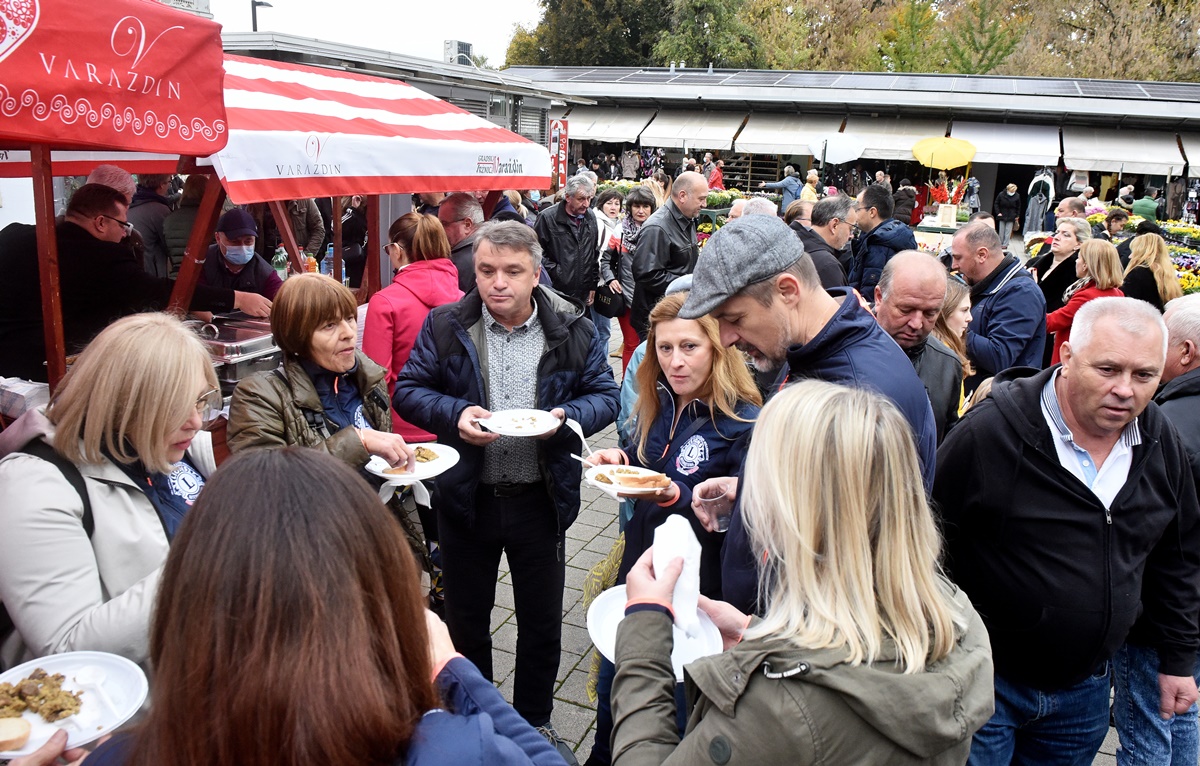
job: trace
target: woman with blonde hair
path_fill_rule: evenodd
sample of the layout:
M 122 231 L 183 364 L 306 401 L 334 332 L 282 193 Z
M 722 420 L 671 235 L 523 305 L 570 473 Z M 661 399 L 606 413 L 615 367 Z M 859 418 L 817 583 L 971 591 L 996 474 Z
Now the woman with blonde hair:
M 970 296 L 970 288 L 959 275 L 951 275 L 947 282 L 947 290 L 942 309 L 937 319 L 932 333 L 955 352 L 962 363 L 964 378 L 972 376 L 974 372 L 966 352 L 966 331 L 972 319 Z
M 1149 302 L 1162 312 L 1167 302 L 1183 296 L 1176 274 L 1176 268 L 1163 237 L 1148 232 L 1133 238 L 1130 247 L 1130 260 L 1124 272 L 1124 280 L 1121 286 L 1122 291 L 1126 296 Z
M 1063 294 L 1064 307 L 1047 314 L 1046 331 L 1054 334 L 1051 364 L 1059 364 L 1061 345 L 1070 339 L 1071 328 L 1076 314 L 1087 302 L 1100 297 L 1120 297 L 1124 295 L 1120 288 L 1123 280 L 1117 249 L 1109 242 L 1098 238 L 1085 241 L 1079 251 L 1075 266 L 1077 279 Z
M 963 764 L 975 733 L 993 712 L 992 662 L 987 633 L 965 594 L 944 578 L 939 567 L 940 537 L 923 489 L 915 446 L 908 423 L 893 404 L 870 391 L 811 380 L 784 389 L 761 411 L 746 463 L 741 512 L 757 558 L 766 608 L 761 619 L 747 616 L 728 604 L 701 598 L 701 606 L 721 630 L 725 651 L 686 666 L 693 686 L 686 733 L 680 742 L 674 730 L 671 595 L 682 566 L 678 558 L 662 571 L 652 570 L 652 551 L 642 556 L 627 577 L 628 605 L 616 639 L 614 763 L 693 764 L 734 752 L 739 763 Z
M 222 405 L 208 350 L 200 338 L 173 316 L 152 313 L 127 316 L 111 324 L 88 345 L 54 393 L 48 406 L 27 412 L 0 435 L 0 502 L 6 518 L 0 540 L 0 596 L 17 630 L 4 639 L 0 662 L 5 666 L 54 653 L 79 650 L 108 651 L 142 663 L 147 657 L 151 606 L 171 540 L 215 465 L 205 423 Z
M 725 534 L 706 530 L 691 510 L 692 489 L 708 478 L 737 475 L 762 400 L 740 352 L 721 344 L 718 323 L 709 315 L 693 320 L 678 317 L 689 292 L 667 294 L 651 311 L 645 356 L 636 371 L 638 390 L 628 442 L 621 448 L 600 449 L 589 459 L 596 464 L 629 464 L 665 473 L 671 480 L 670 485 L 654 494 L 630 496 L 635 500 L 633 515 L 624 527 L 625 547 L 616 582 L 621 583 L 638 558 L 652 543 L 654 530 L 673 514 L 687 518 L 701 544 L 700 592 L 716 597 L 720 595 L 720 550 Z M 605 660 L 600 670 L 597 734 L 589 763 L 608 763 L 611 720 L 607 690 L 615 669 Z

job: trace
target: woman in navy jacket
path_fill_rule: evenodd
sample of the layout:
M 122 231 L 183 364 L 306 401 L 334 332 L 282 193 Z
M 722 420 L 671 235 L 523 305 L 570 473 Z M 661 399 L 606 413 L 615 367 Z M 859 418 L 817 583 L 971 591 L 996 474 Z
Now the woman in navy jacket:
M 634 514 L 625 527 L 625 549 L 618 575 L 618 584 L 653 542 L 654 530 L 675 513 L 689 520 L 701 544 L 700 591 L 707 596 L 720 599 L 720 550 L 724 534 L 705 530 L 691 509 L 692 489 L 707 478 L 736 475 L 748 448 L 751 431 L 761 405 L 761 397 L 741 353 L 720 343 L 717 321 L 707 315 L 694 321 L 677 317 L 688 291 L 667 295 L 651 310 L 646 355 L 637 370 L 638 395 L 625 448 L 598 450 L 590 459 L 597 464 L 629 464 L 662 472 L 672 480 L 670 486 L 654 494 L 629 495 L 635 502 Z M 612 721 L 608 695 L 615 668 L 605 659 L 600 670 L 597 733 L 590 763 L 608 763 Z
M 371 488 L 344 463 L 312 449 L 253 450 L 237 455 L 217 472 L 183 524 L 163 573 L 151 639 L 151 658 L 155 669 L 149 714 L 136 728 L 99 747 L 88 759 L 89 766 L 172 764 L 179 766 L 300 766 L 310 764 L 345 764 L 385 766 L 463 763 L 561 765 L 561 757 L 453 647 L 441 621 L 424 609 L 417 570 L 401 530 Z

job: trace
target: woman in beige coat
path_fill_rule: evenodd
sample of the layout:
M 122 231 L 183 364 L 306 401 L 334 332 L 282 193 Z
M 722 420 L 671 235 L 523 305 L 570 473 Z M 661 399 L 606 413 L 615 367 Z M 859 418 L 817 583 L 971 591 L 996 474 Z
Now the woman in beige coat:
M 926 501 L 910 428 L 894 405 L 874 393 L 813 380 L 801 382 L 776 395 L 760 414 L 748 455 L 740 513 L 763 565 L 760 573 L 765 615 L 752 619 L 726 604 L 701 598 L 701 606 L 721 630 L 726 651 L 684 666 L 690 708 L 682 741 L 676 728 L 670 599 L 682 565 L 678 558 L 663 572 L 652 572 L 650 550 L 627 576 L 628 614 L 617 629 L 613 764 L 964 764 L 973 734 L 993 714 L 992 662 L 986 630 L 964 594 L 943 578 L 937 565 L 940 536 Z

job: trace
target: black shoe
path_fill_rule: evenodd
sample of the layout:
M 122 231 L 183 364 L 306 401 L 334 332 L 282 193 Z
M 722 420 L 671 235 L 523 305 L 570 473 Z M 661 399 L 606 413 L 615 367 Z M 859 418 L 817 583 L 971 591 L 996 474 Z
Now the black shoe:
M 551 722 L 547 722 L 545 725 L 536 727 L 537 732 L 543 736 L 550 743 L 569 766 L 579 766 L 578 762 L 569 745 L 561 738 Z

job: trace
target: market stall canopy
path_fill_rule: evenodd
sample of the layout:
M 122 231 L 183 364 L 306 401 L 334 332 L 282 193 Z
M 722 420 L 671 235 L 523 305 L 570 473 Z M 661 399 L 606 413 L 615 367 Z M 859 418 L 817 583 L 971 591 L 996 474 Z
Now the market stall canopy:
M 855 161 L 862 157 L 866 145 L 855 134 L 841 133 L 835 131 L 814 137 L 813 143 L 814 157 L 821 159 L 823 164 L 839 165 Z
M 106 164 L 117 165 L 131 173 L 173 174 L 178 170 L 179 155 L 136 152 L 92 152 L 63 150 L 52 152 L 52 161 L 55 174 L 59 176 L 86 176 L 99 165 Z M 16 150 L 12 151 L 0 150 L 0 178 L 21 178 L 30 176 L 30 152 Z
M 1191 167 L 1189 174 L 1195 174 L 1196 170 L 1200 167 L 1200 134 L 1192 133 L 1180 133 L 1179 138 L 1185 155 Z
M 550 166 L 548 149 L 400 81 L 305 66 L 226 55 L 224 96 L 229 123 L 229 145 L 210 158 L 232 201 L 241 204 L 287 199 L 362 194 L 543 188 L 549 184 Z
M 70 0 L 5 0 L 0 7 L 0 148 L 22 149 L 32 142 L 58 148 L 96 148 L 206 156 L 222 148 L 226 141 L 226 116 L 221 94 L 222 54 L 219 25 L 207 19 L 157 3 L 134 0 L 112 0 L 101 3 Z
M 923 139 L 914 144 L 911 150 L 914 157 L 924 166 L 937 169 L 946 170 L 965 166 L 970 163 L 976 152 L 975 146 L 969 142 L 961 139 L 944 136 L 937 136 Z
M 1090 170 L 1177 176 L 1182 173 L 1184 163 L 1175 134 L 1136 130 L 1118 130 L 1063 126 L 1062 130 L 1064 166 L 1072 170 Z
M 919 140 L 933 136 L 942 136 L 946 134 L 947 122 L 939 121 L 887 118 L 875 118 L 850 116 L 843 132 L 857 136 L 863 141 L 865 148 L 862 154 L 863 158 L 890 160 L 913 160 L 912 147 Z
M 653 120 L 640 134 L 641 145 L 650 147 L 731 150 L 735 135 L 746 119 L 746 114 L 742 112 L 660 110 Z
M 755 113 L 750 115 L 745 126 L 737 136 L 736 147 L 739 152 L 772 154 L 820 156 L 820 144 L 815 142 L 823 134 L 836 133 L 841 126 L 842 118 L 825 116 L 799 116 Z
M 624 109 L 582 106 L 573 108 L 567 117 L 569 137 L 573 140 L 589 140 L 609 142 L 635 143 L 642 131 L 654 116 L 655 109 Z
M 954 121 L 950 136 L 968 141 L 977 148 L 972 162 L 1052 166 L 1056 166 L 1062 153 L 1057 126 L 1045 126 L 964 122 Z

